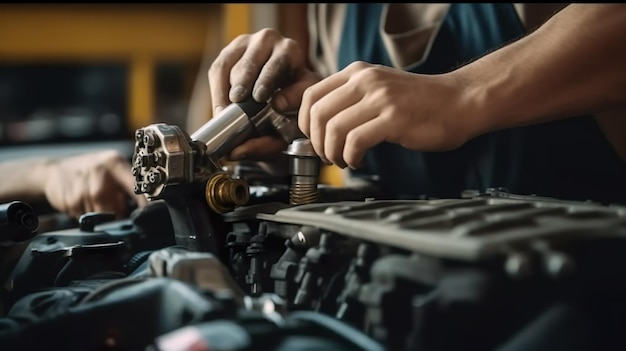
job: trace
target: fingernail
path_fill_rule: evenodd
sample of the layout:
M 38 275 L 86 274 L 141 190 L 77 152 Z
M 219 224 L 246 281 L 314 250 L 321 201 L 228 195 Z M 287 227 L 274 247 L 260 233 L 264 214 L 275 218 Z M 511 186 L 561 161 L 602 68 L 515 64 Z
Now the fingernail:
M 273 98 L 273 103 L 274 107 L 277 111 L 282 112 L 286 111 L 288 107 L 288 102 L 286 98 L 282 95 L 278 95 Z
M 235 101 L 236 102 L 240 101 L 244 99 L 247 92 L 247 90 L 244 86 L 240 85 L 237 85 L 230 90 L 229 97 L 231 101 Z
M 255 101 L 260 102 L 264 102 L 268 100 L 269 98 L 269 92 L 265 85 L 261 85 L 257 87 L 256 87 L 253 92 L 253 97 Z

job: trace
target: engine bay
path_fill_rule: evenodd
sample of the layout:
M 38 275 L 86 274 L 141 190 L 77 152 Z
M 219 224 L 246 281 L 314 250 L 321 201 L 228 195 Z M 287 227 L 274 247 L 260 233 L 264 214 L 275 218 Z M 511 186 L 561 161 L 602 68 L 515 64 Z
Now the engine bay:
M 406 200 L 379 199 L 375 187 L 333 187 L 314 183 L 319 167 L 303 140 L 289 131 L 289 175 L 275 176 L 247 163 L 229 170 L 207 155 L 224 154 L 228 143 L 205 130 L 193 138 L 174 126 L 154 125 L 138 130 L 132 173 L 137 179 L 136 193 L 145 193 L 151 201 L 122 221 L 107 213 L 85 213 L 76 228 L 35 234 L 37 218 L 27 203 L 17 202 L 1 205 L 0 235 L 3 247 L 13 252 L 14 262 L 3 275 L 0 327 L 1 350 L 368 350 L 577 350 L 612 349 L 621 344 L 625 325 L 626 207 L 509 193 L 505 188 L 461 193 L 458 198 Z M 282 128 L 287 124 L 271 115 L 259 119 Z M 240 127 L 234 129 L 239 137 L 247 137 Z M 241 123 L 233 114 L 230 125 Z

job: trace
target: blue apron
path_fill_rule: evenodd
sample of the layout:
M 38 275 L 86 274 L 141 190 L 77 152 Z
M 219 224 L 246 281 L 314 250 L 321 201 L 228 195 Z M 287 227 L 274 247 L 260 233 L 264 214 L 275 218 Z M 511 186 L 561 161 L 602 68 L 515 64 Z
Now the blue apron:
M 503 187 L 514 193 L 556 197 L 561 199 L 588 200 L 610 203 L 626 203 L 626 162 L 622 161 L 607 141 L 591 116 L 580 116 L 558 121 L 494 132 L 477 137 L 456 150 L 445 152 L 416 152 L 391 143 L 383 142 L 366 152 L 364 167 L 352 173 L 356 176 L 378 176 L 386 198 L 411 199 L 427 197 L 459 197 L 462 191 L 468 189 L 484 190 L 490 187 Z M 450 5 L 427 59 L 409 71 L 416 73 L 433 74 L 446 72 L 524 35 L 524 28 L 512 4 L 465 4 L 455 3 Z M 338 60 L 340 70 L 356 60 L 392 66 L 379 32 L 383 4 L 350 3 L 347 7 Z

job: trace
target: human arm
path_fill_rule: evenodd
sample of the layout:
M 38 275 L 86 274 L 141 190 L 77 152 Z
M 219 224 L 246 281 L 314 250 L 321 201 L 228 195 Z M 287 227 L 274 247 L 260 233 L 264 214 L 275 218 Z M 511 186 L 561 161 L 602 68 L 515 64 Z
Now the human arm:
M 407 148 L 424 151 L 438 151 L 456 148 L 474 137 L 492 131 L 618 108 L 626 103 L 626 47 L 622 44 L 626 29 L 626 6 L 618 4 L 573 4 L 559 12 L 533 33 L 513 43 L 480 58 L 454 71 L 438 75 L 421 75 L 404 72 L 386 67 L 356 63 L 308 89 L 305 93 L 299 113 L 300 128 L 310 138 L 317 153 L 323 158 L 340 166 L 358 168 L 366 150 L 383 141 L 398 143 Z
M 46 199 L 52 207 L 75 218 L 87 212 L 113 212 L 117 218 L 121 218 L 127 214 L 128 208 L 127 202 L 130 197 L 136 201 L 138 206 L 144 206 L 147 202 L 145 197 L 133 194 L 134 182 L 130 170 L 130 164 L 115 150 L 106 150 L 97 152 L 54 159 L 44 158 L 33 158 L 7 161 L 0 163 L 0 173 L 4 178 L 0 184 L 0 202 L 6 202 L 15 200 L 30 201 Z
M 458 74 L 466 80 L 470 88 L 466 94 L 470 95 L 482 112 L 475 115 L 477 127 L 473 134 L 481 134 L 489 131 L 543 122 L 581 114 L 601 112 L 626 106 L 626 46 L 623 41 L 626 36 L 626 6 L 621 4 L 571 4 L 556 14 L 534 32 L 522 39 L 490 54 L 459 70 Z

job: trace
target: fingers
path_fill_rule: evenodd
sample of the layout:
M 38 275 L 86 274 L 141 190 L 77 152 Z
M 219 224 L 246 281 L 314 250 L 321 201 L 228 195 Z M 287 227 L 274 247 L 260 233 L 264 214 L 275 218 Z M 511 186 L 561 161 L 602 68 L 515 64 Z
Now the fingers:
M 304 65 L 304 56 L 300 51 L 299 45 L 292 39 L 285 38 L 276 44 L 272 55 L 262 68 L 257 80 L 256 80 L 252 94 L 253 98 L 258 102 L 266 102 L 277 90 L 293 81 L 294 70 Z
M 120 154 L 116 154 L 109 160 L 106 169 L 114 181 L 131 197 L 135 196 L 134 190 L 135 180 L 131 172 L 132 167 L 130 163 L 125 160 Z
M 91 202 L 85 200 L 84 192 L 88 189 L 89 183 L 89 174 L 80 172 L 64 186 L 60 189 L 63 193 L 64 208 L 64 212 L 68 213 L 71 217 L 77 219 L 86 212 L 86 206 L 91 207 Z
M 322 81 L 306 90 L 299 112 L 299 125 L 303 133 L 308 136 L 315 151 L 326 164 L 334 163 L 343 169 L 347 165 L 342 158 L 342 146 L 345 140 L 345 135 L 353 128 L 375 117 L 376 113 L 371 110 L 363 111 L 360 102 L 366 94 L 363 90 L 367 88 L 363 82 L 363 67 L 369 67 L 368 63 L 350 65 L 344 70 Z M 327 146 L 331 148 L 330 152 L 326 151 Z
M 305 55 L 298 43 L 291 39 L 283 37 L 279 32 L 270 28 L 261 30 L 251 35 L 241 35 L 222 50 L 209 69 L 209 82 L 214 113 L 216 113 L 231 102 L 240 102 L 251 96 L 258 102 L 267 102 L 276 91 L 294 82 L 296 78 L 296 73 L 302 71 L 305 67 Z
M 373 118 L 349 131 L 346 136 L 346 140 L 343 150 L 343 160 L 351 169 L 356 169 L 362 166 L 363 159 L 367 150 L 388 139 L 391 126 L 386 118 Z
M 118 152 L 104 152 L 94 157 L 99 159 L 99 163 L 91 165 L 87 172 L 87 177 L 81 187 L 74 186 L 75 191 L 79 191 L 78 198 L 82 198 L 82 210 L 81 214 L 87 212 L 107 212 L 114 213 L 117 218 L 123 218 L 127 213 L 128 209 L 127 198 L 136 199 L 138 207 L 146 206 L 147 202 L 147 198 L 134 194 L 134 180 L 130 172 L 131 166 Z
M 109 169 L 114 181 L 120 186 L 120 192 L 125 195 L 136 201 L 138 208 L 147 205 L 148 201 L 146 197 L 142 195 L 137 195 L 134 191 L 135 181 L 130 171 L 132 166 L 120 155 L 116 155 L 112 160 L 112 164 Z
M 314 103 L 309 111 L 310 127 L 310 133 L 309 137 L 312 145 L 317 154 L 327 163 L 334 162 L 327 158 L 327 154 L 325 149 L 326 141 L 330 143 L 342 143 L 344 138 L 341 136 L 346 134 L 349 130 L 363 122 L 368 120 L 370 116 L 362 116 L 358 114 L 359 107 L 349 108 L 358 103 L 362 96 L 350 86 L 343 85 L 330 93 L 324 96 Z M 331 131 L 332 135 L 327 135 L 327 130 Z M 338 165 L 345 166 L 341 160 Z
M 357 62 L 350 65 L 343 70 L 332 75 L 310 87 L 304 92 L 298 116 L 299 126 L 302 132 L 309 138 L 312 129 L 311 124 L 311 108 L 321 98 L 348 82 L 353 72 L 360 70 L 370 65 L 363 62 Z M 354 102 L 352 101 L 347 105 L 350 105 Z M 315 108 L 322 108 L 320 106 Z
M 81 213 L 104 211 L 100 208 L 102 207 L 100 203 L 94 199 L 91 193 L 91 188 L 93 183 L 92 176 L 87 175 L 85 185 L 84 183 L 85 190 L 84 190 L 80 199 L 82 199 L 82 208 Z
M 342 168 L 346 167 L 357 168 L 361 166 L 366 151 L 385 140 L 403 145 L 413 145 L 415 136 L 428 132 L 416 129 L 411 122 L 414 118 L 412 97 L 405 96 L 410 83 L 406 83 L 406 77 L 397 74 L 389 69 L 363 62 L 355 62 L 339 72 L 309 87 L 304 93 L 298 116 L 298 124 L 301 130 L 311 141 L 312 146 L 323 161 L 327 163 L 332 163 Z M 394 96 L 404 96 L 403 105 Z M 400 109 L 397 105 L 402 105 Z
M 62 183 L 57 186 L 53 186 L 54 189 L 48 190 L 50 193 L 48 197 L 50 202 L 54 204 L 54 207 L 61 212 L 67 214 L 72 218 L 76 219 L 84 212 L 83 209 L 82 196 L 76 194 L 76 192 L 82 190 L 73 187 L 65 189 Z
M 241 102 L 251 95 L 252 88 L 262 69 L 272 54 L 273 45 L 268 45 L 267 40 L 276 40 L 272 38 L 268 38 L 265 40 L 258 41 L 253 40 L 249 41 L 248 46 L 242 56 L 233 66 L 229 75 L 229 79 L 231 86 L 229 97 L 230 101 L 237 102 Z M 267 31 L 256 34 L 264 36 L 273 36 L 270 31 Z
M 140 208 L 145 206 L 148 204 L 148 200 L 146 196 L 142 194 L 139 195 L 135 194 L 132 198 L 134 199 L 138 208 Z
M 85 207 L 85 212 L 106 212 L 113 213 L 119 219 L 124 217 L 128 209 L 126 201 L 127 195 L 109 169 L 105 169 L 99 172 L 90 172 L 88 187 L 85 192 L 84 196 L 87 200 L 85 202 L 90 204 L 90 208 Z
M 223 49 L 218 56 L 212 63 L 208 72 L 208 77 L 213 111 L 214 115 L 230 103 L 229 97 L 230 85 L 230 72 L 235 64 L 245 52 L 247 43 L 248 36 L 239 36 Z
M 362 104 L 356 103 L 337 113 L 323 126 L 325 137 L 320 141 L 315 141 L 323 143 L 323 153 L 325 159 L 341 168 L 348 166 L 355 168 L 356 163 L 347 163 L 344 157 L 344 150 L 347 140 L 347 136 L 351 131 L 377 117 L 376 111 L 369 109 L 364 109 Z
M 126 215 L 128 210 L 127 198 L 136 199 L 139 207 L 145 206 L 148 202 L 146 197 L 138 196 L 134 193 L 134 180 L 130 171 L 131 167 L 130 163 L 115 150 L 107 150 L 102 152 L 84 154 L 57 161 L 50 164 L 44 189 L 47 200 L 55 209 L 77 219 L 83 214 L 89 212 L 113 212 L 119 218 Z

